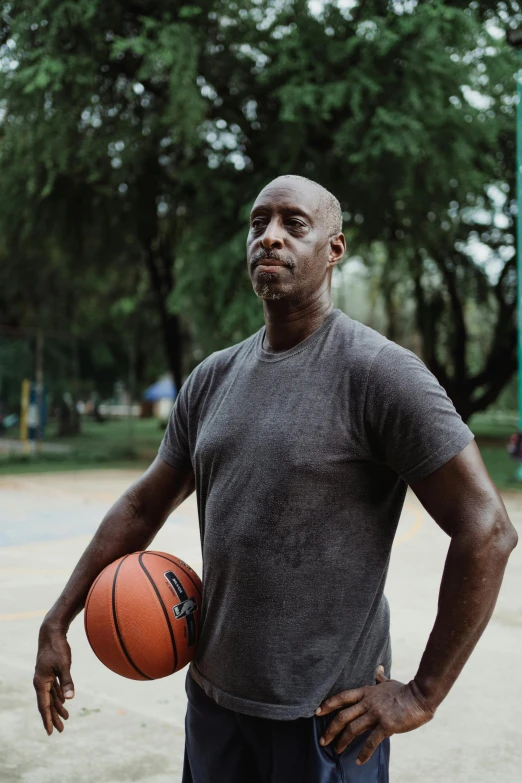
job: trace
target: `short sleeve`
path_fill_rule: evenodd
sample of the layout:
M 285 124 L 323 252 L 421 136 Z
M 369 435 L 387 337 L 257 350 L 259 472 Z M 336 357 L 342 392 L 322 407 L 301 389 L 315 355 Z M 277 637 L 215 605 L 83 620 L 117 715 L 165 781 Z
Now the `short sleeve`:
M 414 483 L 429 475 L 455 456 L 474 439 L 474 435 L 458 413 L 443 387 L 422 361 L 412 352 L 390 341 L 382 348 L 373 361 L 368 377 L 365 406 L 365 423 L 371 450 L 377 462 L 386 463 L 408 483 Z
M 159 456 L 168 464 L 175 467 L 188 467 L 191 463 L 188 433 L 188 391 L 190 376 L 182 386 L 175 400 L 163 438 L 158 451 Z

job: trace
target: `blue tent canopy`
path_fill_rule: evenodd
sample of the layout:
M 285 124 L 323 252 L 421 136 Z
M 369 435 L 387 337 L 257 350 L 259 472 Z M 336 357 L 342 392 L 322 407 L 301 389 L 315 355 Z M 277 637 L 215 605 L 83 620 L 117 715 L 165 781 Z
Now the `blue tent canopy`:
M 177 391 L 173 381 L 169 378 L 163 378 L 146 389 L 143 396 L 145 400 L 152 401 L 157 401 L 165 398 L 173 400 L 177 397 Z

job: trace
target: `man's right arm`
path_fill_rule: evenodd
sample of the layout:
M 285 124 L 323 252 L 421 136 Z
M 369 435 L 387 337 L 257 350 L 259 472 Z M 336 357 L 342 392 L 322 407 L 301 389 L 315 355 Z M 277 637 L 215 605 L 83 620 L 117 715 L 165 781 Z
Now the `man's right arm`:
M 71 654 L 66 635 L 70 624 L 83 608 L 90 588 L 99 573 L 108 565 L 124 555 L 146 549 L 150 544 L 172 511 L 177 507 L 194 491 L 195 481 L 192 469 L 172 467 L 158 456 L 149 468 L 119 499 L 106 514 L 89 545 L 80 559 L 60 596 L 45 617 L 40 629 L 38 651 L 34 680 L 39 710 L 48 736 L 53 732 L 53 725 L 59 732 L 64 731 L 61 718 L 68 719 L 68 713 L 64 706 L 65 698 L 73 698 L 74 688 L 70 673 Z

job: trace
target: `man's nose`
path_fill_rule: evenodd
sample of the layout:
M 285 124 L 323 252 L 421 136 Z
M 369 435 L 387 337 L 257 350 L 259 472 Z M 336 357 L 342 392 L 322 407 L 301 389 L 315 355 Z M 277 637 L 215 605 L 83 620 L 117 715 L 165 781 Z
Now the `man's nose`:
M 261 245 L 266 251 L 274 248 L 282 248 L 284 243 L 282 239 L 281 232 L 277 225 L 276 221 L 271 221 L 267 226 L 265 231 L 260 240 Z

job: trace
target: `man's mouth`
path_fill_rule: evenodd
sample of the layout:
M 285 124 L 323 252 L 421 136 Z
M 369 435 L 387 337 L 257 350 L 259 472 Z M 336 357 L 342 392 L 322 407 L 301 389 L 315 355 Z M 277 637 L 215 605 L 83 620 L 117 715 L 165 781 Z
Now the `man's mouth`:
M 286 264 L 278 259 L 274 259 L 265 257 L 256 262 L 255 267 L 260 267 L 265 270 L 269 270 L 274 268 L 278 268 L 286 266 Z

